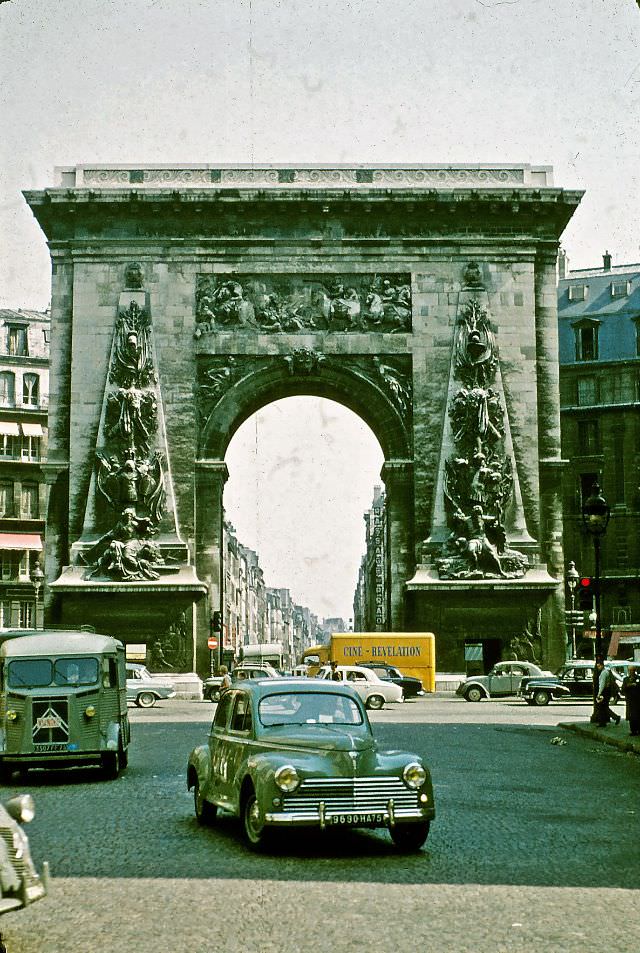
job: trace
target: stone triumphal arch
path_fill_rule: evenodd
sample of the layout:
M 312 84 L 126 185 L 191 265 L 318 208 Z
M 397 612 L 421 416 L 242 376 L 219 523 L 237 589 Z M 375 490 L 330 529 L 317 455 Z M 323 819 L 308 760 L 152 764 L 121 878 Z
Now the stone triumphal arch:
M 50 622 L 87 624 L 163 651 L 176 668 L 206 670 L 211 614 L 221 606 L 223 573 L 221 550 L 226 447 L 238 426 L 263 405 L 282 397 L 305 394 L 329 397 L 351 408 L 367 422 L 383 448 L 387 514 L 387 629 L 435 631 L 441 669 L 462 669 L 466 643 L 488 637 L 499 639 L 506 655 L 540 657 L 549 665 L 563 657 L 560 449 L 555 273 L 557 242 L 581 195 L 554 187 L 549 167 L 204 167 L 84 166 L 59 169 L 55 187 L 24 193 L 48 240 L 52 259 L 52 379 L 47 470 L 50 488 L 46 552 L 46 606 Z

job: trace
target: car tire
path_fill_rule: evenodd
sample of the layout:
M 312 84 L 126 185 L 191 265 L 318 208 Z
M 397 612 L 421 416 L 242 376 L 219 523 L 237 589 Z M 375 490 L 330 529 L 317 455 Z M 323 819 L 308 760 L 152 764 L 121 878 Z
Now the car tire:
M 466 701 L 471 702 L 479 702 L 483 699 L 483 694 L 481 690 L 475 686 L 471 686 L 465 693 L 464 697 Z
M 139 693 L 136 699 L 136 706 L 143 708 L 149 708 L 154 706 L 156 702 L 156 697 L 154 693 L 149 691 L 145 691 L 140 693 Z
M 218 702 L 220 698 L 220 694 L 219 690 L 215 690 L 210 693 L 210 700 L 213 704 Z
M 383 708 L 385 700 L 383 696 L 379 695 L 372 695 L 367 698 L 366 707 L 372 710 L 379 710 Z
M 201 796 L 199 783 L 197 777 L 194 786 L 194 809 L 197 821 L 200 825 L 205 826 L 212 824 L 215 820 L 217 815 L 217 807 L 209 802 Z
M 430 820 L 425 822 L 408 824 L 396 824 L 390 830 L 391 837 L 396 847 L 403 852 L 415 852 L 421 849 L 425 842 L 428 836 L 430 828 Z
M 101 759 L 103 774 L 106 780 L 113 780 L 117 779 L 121 768 L 120 755 L 119 751 L 113 752 L 106 752 L 102 754 Z
M 255 791 L 251 790 L 246 797 L 243 803 L 242 814 L 242 819 L 245 841 L 250 849 L 256 851 L 264 850 L 271 841 L 272 832 L 260 822 L 260 814 L 259 807 Z
M 550 692 L 542 689 L 534 691 L 532 698 L 532 704 L 538 707 L 548 705 L 550 701 L 551 697 Z

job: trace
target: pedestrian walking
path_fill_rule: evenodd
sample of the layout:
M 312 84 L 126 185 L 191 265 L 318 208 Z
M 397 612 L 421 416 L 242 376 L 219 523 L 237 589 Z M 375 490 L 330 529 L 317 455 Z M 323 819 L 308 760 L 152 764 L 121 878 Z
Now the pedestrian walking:
M 616 725 L 620 723 L 621 717 L 611 710 L 610 706 L 610 702 L 615 686 L 615 679 L 611 670 L 605 667 L 603 660 L 599 659 L 596 663 L 596 676 L 598 680 L 596 703 L 596 722 L 599 727 L 606 727 L 609 721 L 614 721 Z
M 228 671 L 227 666 L 221 664 L 219 672 L 222 676 L 222 680 L 220 686 L 220 694 L 227 690 L 231 687 L 231 677 Z
M 624 679 L 622 685 L 622 692 L 625 698 L 626 706 L 625 716 L 629 724 L 629 734 L 633 736 L 640 736 L 640 676 L 638 670 L 635 666 L 630 666 L 627 675 Z

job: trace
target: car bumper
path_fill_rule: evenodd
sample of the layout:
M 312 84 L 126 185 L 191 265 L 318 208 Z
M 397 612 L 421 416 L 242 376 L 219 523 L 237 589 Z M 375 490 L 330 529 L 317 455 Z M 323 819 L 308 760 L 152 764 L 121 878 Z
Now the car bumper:
M 395 809 L 391 803 L 383 811 L 367 810 L 347 810 L 343 811 L 325 810 L 322 802 L 318 810 L 269 812 L 264 815 L 265 824 L 279 827 L 298 826 L 317 827 L 322 830 L 338 826 L 383 827 L 391 828 L 398 823 L 418 823 L 433 819 L 435 815 L 435 809 Z

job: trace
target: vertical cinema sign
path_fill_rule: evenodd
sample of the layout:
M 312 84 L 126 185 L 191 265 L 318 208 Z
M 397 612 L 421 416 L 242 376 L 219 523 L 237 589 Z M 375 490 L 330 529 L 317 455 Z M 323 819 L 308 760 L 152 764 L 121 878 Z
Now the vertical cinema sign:
M 376 631 L 386 631 L 385 594 L 385 559 L 384 504 L 373 507 L 374 528 L 375 578 L 375 625 Z M 384 498 L 380 497 L 381 504 Z

